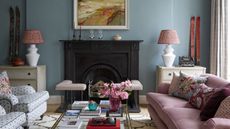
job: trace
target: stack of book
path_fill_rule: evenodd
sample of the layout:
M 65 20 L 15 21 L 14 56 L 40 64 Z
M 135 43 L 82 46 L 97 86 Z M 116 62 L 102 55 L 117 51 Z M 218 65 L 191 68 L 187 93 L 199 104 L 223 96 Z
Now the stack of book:
M 95 111 L 89 110 L 88 106 L 86 106 L 86 107 L 82 109 L 80 114 L 79 118 L 83 119 L 87 119 L 100 116 L 101 114 L 101 107 L 100 109 L 99 105 Z
M 80 112 L 80 110 L 67 110 L 64 115 L 62 119 L 58 125 L 58 129 L 79 129 L 82 123 L 82 120 L 78 119 Z
M 66 119 L 78 119 L 79 113 L 80 115 L 80 110 L 67 110 L 65 113 L 63 118 Z
M 72 105 L 71 104 L 71 109 L 81 109 L 87 106 L 89 103 L 88 101 L 74 101 Z

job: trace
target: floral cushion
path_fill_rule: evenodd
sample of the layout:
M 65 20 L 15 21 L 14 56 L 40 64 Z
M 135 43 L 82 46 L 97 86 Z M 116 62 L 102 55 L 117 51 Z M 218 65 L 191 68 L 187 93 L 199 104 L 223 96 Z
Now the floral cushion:
M 171 83 L 171 85 L 169 89 L 169 94 L 176 97 L 182 98 L 188 100 L 189 100 L 193 93 L 194 88 L 195 84 L 205 83 L 207 81 L 207 77 L 203 76 L 190 76 L 182 72 L 181 71 L 179 76 L 174 73 L 173 75 L 173 79 Z
M 11 92 L 11 90 L 8 76 L 6 71 L 2 71 L 4 72 L 0 73 L 0 93 L 6 94 L 10 94 Z
M 189 103 L 196 108 L 200 109 L 204 107 L 210 97 L 214 94 L 215 90 L 212 88 L 207 86 L 203 83 L 201 84 L 196 84 L 194 87 L 194 91 L 190 99 L 189 98 Z

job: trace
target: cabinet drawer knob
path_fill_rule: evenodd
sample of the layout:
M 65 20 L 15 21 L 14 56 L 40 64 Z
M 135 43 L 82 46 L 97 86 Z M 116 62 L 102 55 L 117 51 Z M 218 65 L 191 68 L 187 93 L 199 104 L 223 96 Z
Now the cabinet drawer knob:
M 28 71 L 27 75 L 31 75 L 30 71 L 29 73 Z
M 173 74 L 171 73 L 167 74 L 170 76 Z

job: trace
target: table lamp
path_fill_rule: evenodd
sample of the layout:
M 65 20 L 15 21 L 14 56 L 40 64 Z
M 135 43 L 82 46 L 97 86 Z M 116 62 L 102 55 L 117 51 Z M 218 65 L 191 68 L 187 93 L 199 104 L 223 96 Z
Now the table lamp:
M 166 67 L 172 67 L 176 56 L 175 55 L 173 52 L 174 52 L 174 50 L 171 45 L 174 44 L 179 44 L 180 41 L 179 40 L 176 30 L 162 30 L 160 34 L 159 41 L 158 39 L 158 44 L 167 44 L 164 50 L 164 54 L 162 56 L 164 63 Z
M 36 48 L 36 44 L 40 44 L 43 43 L 43 39 L 40 31 L 38 30 L 25 30 L 24 34 L 23 41 L 25 44 L 29 44 L 31 46 L 28 49 L 28 54 L 26 55 L 27 61 L 30 66 L 35 67 L 37 66 L 38 60 L 40 56 L 37 52 L 38 49 Z

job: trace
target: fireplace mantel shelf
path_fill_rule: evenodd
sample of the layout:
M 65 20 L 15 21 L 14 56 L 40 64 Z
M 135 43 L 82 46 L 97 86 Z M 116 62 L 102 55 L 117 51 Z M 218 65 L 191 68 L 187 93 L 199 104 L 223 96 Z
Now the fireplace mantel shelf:
M 136 42 L 140 43 L 144 41 L 142 40 L 61 40 L 59 41 L 64 43 L 65 42 L 80 43 L 80 42 L 85 43 L 83 42 L 87 43 L 85 42 L 89 43 L 87 42 L 100 43 L 108 42 L 117 43 L 129 43 Z

